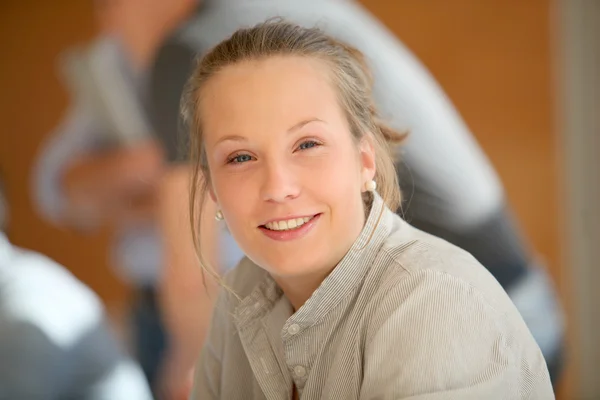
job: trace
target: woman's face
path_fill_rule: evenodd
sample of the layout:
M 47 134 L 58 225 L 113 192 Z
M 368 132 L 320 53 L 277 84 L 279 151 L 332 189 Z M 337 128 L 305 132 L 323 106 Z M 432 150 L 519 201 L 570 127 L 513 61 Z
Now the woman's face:
M 250 61 L 227 67 L 209 80 L 203 89 L 199 112 L 202 116 L 205 147 L 211 176 L 211 195 L 222 211 L 229 229 L 241 248 L 249 258 L 276 277 L 292 277 L 328 273 L 343 257 L 359 234 L 364 224 L 364 210 L 361 196 L 365 183 L 373 178 L 375 171 L 374 151 L 370 141 L 364 138 L 359 144 L 353 139 L 347 122 L 329 78 L 327 64 L 311 58 L 288 57 L 271 57 L 261 61 Z

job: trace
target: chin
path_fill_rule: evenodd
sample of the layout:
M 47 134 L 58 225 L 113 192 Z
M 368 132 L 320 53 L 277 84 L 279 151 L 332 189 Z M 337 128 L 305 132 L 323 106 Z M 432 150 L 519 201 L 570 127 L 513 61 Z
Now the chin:
M 316 270 L 315 265 L 317 265 L 314 259 L 308 259 L 308 257 L 296 257 L 292 255 L 287 255 L 284 257 L 277 257 L 269 256 L 262 258 L 266 262 L 262 265 L 258 264 L 271 274 L 282 277 L 298 277 L 312 272 Z

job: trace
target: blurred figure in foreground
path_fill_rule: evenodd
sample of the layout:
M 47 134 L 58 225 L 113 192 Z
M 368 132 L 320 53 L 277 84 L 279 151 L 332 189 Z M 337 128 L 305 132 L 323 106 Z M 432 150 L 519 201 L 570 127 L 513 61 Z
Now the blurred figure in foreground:
M 0 213 L 0 399 L 43 400 L 79 399 L 84 400 L 152 400 L 151 394 L 141 369 L 123 351 L 112 332 L 100 301 L 92 291 L 73 276 L 64 268 L 43 255 L 11 245 L 3 230 L 2 211 Z M 0 204 L 4 203 L 0 188 Z

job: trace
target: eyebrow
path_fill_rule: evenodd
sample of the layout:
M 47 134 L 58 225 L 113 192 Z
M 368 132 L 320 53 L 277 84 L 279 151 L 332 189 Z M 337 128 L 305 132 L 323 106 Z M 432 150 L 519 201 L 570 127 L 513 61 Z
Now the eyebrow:
M 318 118 L 312 118 L 304 120 L 297 123 L 287 130 L 287 133 L 292 133 L 299 130 L 310 123 L 317 122 L 325 123 L 326 122 Z M 228 135 L 223 137 L 217 141 L 215 145 L 225 141 L 247 141 L 246 137 L 239 135 Z
M 318 122 L 325 123 L 324 121 L 318 118 L 313 118 L 305 120 L 304 120 L 298 123 L 293 126 L 286 132 L 291 133 L 292 133 L 304 127 L 304 126 L 313 122 Z

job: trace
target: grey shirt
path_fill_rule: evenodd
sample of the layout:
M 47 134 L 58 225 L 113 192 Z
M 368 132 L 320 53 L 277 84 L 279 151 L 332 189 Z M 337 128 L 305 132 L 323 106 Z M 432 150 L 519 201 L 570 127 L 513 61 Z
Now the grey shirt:
M 288 301 L 269 274 L 247 259 L 226 276 L 226 283 L 242 300 L 223 290 L 218 300 L 209 334 L 196 369 L 195 386 L 192 399 L 290 399 L 295 384 L 301 399 L 391 399 L 436 400 L 553 399 L 554 395 L 543 356 L 520 315 L 498 282 L 472 256 L 449 243 L 413 228 L 385 206 L 381 198 L 376 194 L 366 225 L 350 250 L 304 305 L 294 313 Z
M 94 400 L 150 400 L 152 397 L 141 369 L 125 353 L 121 348 L 105 318 L 103 306 L 95 294 L 61 266 L 40 254 L 13 246 L 0 231 L 0 400 L 62 400 L 71 399 Z

